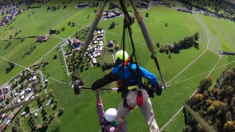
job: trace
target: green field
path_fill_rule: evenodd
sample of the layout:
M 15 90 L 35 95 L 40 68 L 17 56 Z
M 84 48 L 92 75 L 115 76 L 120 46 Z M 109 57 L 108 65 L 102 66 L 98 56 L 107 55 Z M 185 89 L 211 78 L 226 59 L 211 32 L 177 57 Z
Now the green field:
M 186 101 L 196 89 L 200 81 L 209 75 L 215 81 L 224 69 L 235 65 L 235 57 L 231 56 L 223 56 L 219 62 L 219 54 L 220 50 L 231 51 L 235 50 L 233 42 L 235 35 L 235 24 L 229 21 L 205 16 L 197 14 L 192 14 L 175 11 L 175 9 L 162 6 L 152 6 L 147 10 L 139 9 L 143 18 L 154 46 L 164 79 L 169 87 L 165 90 L 161 96 L 151 99 L 155 115 L 159 128 L 162 128 L 169 120 L 182 106 L 180 101 Z M 0 40 L 0 72 L 1 76 L 0 83 L 2 85 L 23 70 L 37 61 L 42 58 L 38 63 L 48 60 L 49 64 L 44 68 L 39 68 L 45 76 L 49 75 L 49 84 L 47 89 L 53 89 L 60 106 L 65 109 L 64 114 L 56 119 L 49 127 L 47 131 L 53 131 L 57 128 L 55 124 L 59 124 L 59 130 L 63 132 L 86 131 L 94 132 L 100 130 L 95 105 L 95 95 L 93 91 L 89 90 L 83 90 L 80 95 L 75 95 L 72 88 L 67 85 L 71 82 L 71 76 L 67 75 L 65 64 L 59 47 L 54 47 L 64 39 L 71 36 L 80 29 L 90 24 L 93 20 L 95 16 L 94 10 L 99 8 L 89 8 L 79 9 L 74 7 L 77 2 L 73 1 L 67 5 L 66 9 L 63 9 L 62 1 L 51 0 L 40 8 L 30 9 L 17 16 L 15 21 L 7 27 L 7 25 L 0 29 L 0 39 L 9 39 L 10 35 L 14 35 L 16 31 L 23 30 L 15 37 L 24 37 L 42 35 L 48 34 L 51 28 L 61 31 L 57 35 L 50 35 L 50 39 L 46 42 L 40 43 L 34 43 L 34 38 L 26 38 L 22 43 L 20 38 L 6 41 Z M 155 63 L 150 57 L 151 55 L 148 49 L 141 31 L 136 21 L 132 26 L 133 38 L 140 63 L 140 65 L 156 75 L 158 80 L 160 79 Z M 168 44 L 172 44 L 192 35 L 197 32 L 200 33 L 199 40 L 199 49 L 193 48 L 185 50 L 181 50 L 179 54 L 171 54 L 171 60 L 165 53 L 161 54 L 156 46 L 158 42 L 162 45 Z M 99 22 L 98 27 L 105 30 L 105 40 L 115 40 L 120 46 L 122 38 L 123 22 L 123 17 L 116 18 Z M 148 127 L 139 109 L 136 109 L 126 116 L 128 132 L 146 132 Z M 104 76 L 110 70 L 102 72 L 101 68 L 95 65 L 80 73 L 85 81 L 85 86 L 91 86 L 94 81 Z M 102 91 L 101 94 L 105 109 L 112 107 L 116 109 L 121 99 L 121 95 L 115 92 L 106 91 Z M 166 127 L 165 132 L 179 132 L 184 126 L 183 114 L 181 113 Z M 110 52 L 106 52 L 99 58 L 102 64 L 102 61 L 113 61 Z M 6 75 L 5 70 L 8 66 L 8 59 L 18 64 Z M 28 117 L 22 120 L 24 131 L 30 131 L 27 125 Z M 52 5 L 61 7 L 53 12 L 47 11 L 47 7 Z M 23 58 L 21 57 L 33 46 L 37 46 L 31 53 Z M 108 29 L 112 22 L 119 23 L 114 29 Z M 130 53 L 130 43 L 126 43 L 126 50 Z M 75 27 L 68 26 L 68 22 L 75 22 Z M 105 87 L 116 87 L 115 82 Z M 13 124 L 6 130 L 11 131 Z M 145 17 L 145 13 L 149 13 L 149 17 Z M 181 100 L 176 100 L 175 94 Z M 172 0 L 171 4 L 178 4 Z M 169 27 L 164 27 L 166 22 Z M 42 57 L 48 52 L 44 59 Z M 5 49 L 10 42 L 10 46 Z M 210 72 L 214 66 L 214 71 Z M 36 107 L 33 103 L 31 107 Z M 65 52 L 68 48 L 64 47 Z M 33 4 L 32 7 L 39 4 Z M 65 30 L 61 30 L 64 26 Z M 13 26 L 13 29 L 8 29 Z M 57 58 L 54 58 L 56 54 Z

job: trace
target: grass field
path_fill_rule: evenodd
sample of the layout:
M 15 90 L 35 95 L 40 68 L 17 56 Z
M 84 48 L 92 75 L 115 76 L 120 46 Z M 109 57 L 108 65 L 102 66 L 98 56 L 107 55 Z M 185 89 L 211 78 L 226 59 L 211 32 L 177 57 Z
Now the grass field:
M 143 10 L 139 9 L 147 27 L 155 49 L 162 73 L 166 82 L 169 82 L 170 87 L 163 91 L 162 96 L 151 99 L 157 122 L 160 128 L 177 112 L 182 105 L 172 94 L 172 92 L 183 101 L 187 99 L 195 90 L 199 84 L 199 81 L 205 78 L 218 61 L 216 68 L 210 75 L 214 81 L 219 75 L 225 67 L 219 67 L 234 61 L 235 58 L 231 56 L 225 56 L 218 62 L 220 57 L 208 50 L 204 53 L 207 47 L 208 37 L 209 39 L 209 48 L 214 52 L 221 50 L 232 51 L 235 49 L 233 43 L 235 24 L 226 20 L 219 19 L 208 17 L 201 15 L 193 15 L 176 11 L 172 8 L 168 8 L 164 6 L 151 6 L 150 10 Z M 54 131 L 56 124 L 60 124 L 59 127 L 60 131 L 88 131 L 93 132 L 99 130 L 98 118 L 95 107 L 95 99 L 94 92 L 90 90 L 83 90 L 79 96 L 75 95 L 72 88 L 67 85 L 71 82 L 71 77 L 67 75 L 61 56 L 59 49 L 55 47 L 41 62 L 49 59 L 49 65 L 42 71 L 44 75 L 50 75 L 48 88 L 53 89 L 61 107 L 65 108 L 64 114 L 55 121 L 53 125 L 50 125 L 47 131 Z M 73 1 L 67 5 L 67 9 L 63 9 L 62 1 L 50 1 L 40 8 L 27 10 L 17 17 L 16 20 L 8 27 L 13 27 L 13 30 L 8 30 L 5 32 L 6 27 L 0 28 L 0 35 L 2 39 L 6 39 L 17 31 L 22 30 L 16 37 L 27 37 L 27 36 L 48 34 L 51 28 L 60 30 L 64 27 L 64 31 L 57 35 L 62 38 L 66 38 L 85 26 L 91 23 L 95 15 L 94 10 L 97 8 L 92 8 L 78 9 L 74 7 L 77 2 Z M 49 41 L 42 43 L 34 43 L 34 38 L 26 39 L 22 42 L 19 40 L 1 41 L 0 48 L 0 56 L 27 67 L 42 57 L 44 54 L 61 41 L 61 39 L 51 35 Z M 133 38 L 138 56 L 141 66 L 153 73 L 157 76 L 158 80 L 160 80 L 159 74 L 154 62 L 150 57 L 150 52 L 149 52 L 143 36 L 136 21 L 132 26 Z M 196 32 L 200 32 L 199 49 L 194 48 L 183 50 L 178 54 L 172 54 L 171 59 L 165 54 L 160 54 L 156 44 L 158 42 L 162 45 L 171 44 L 194 34 Z M 115 40 L 119 45 L 121 44 L 123 24 L 123 17 L 119 17 L 110 20 L 100 21 L 98 27 L 105 30 L 105 40 Z M 128 132 L 143 132 L 147 131 L 147 126 L 139 109 L 136 109 L 126 117 L 128 128 Z M 91 86 L 94 81 L 104 76 L 108 71 L 103 72 L 100 67 L 95 66 L 81 73 L 85 81 L 85 86 Z M 118 104 L 121 100 L 121 95 L 115 92 L 106 91 L 102 91 L 101 94 L 105 109 L 112 107 L 117 108 Z M 6 60 L 0 58 L 0 73 L 1 75 L 0 84 L 4 83 L 24 69 L 21 67 L 17 66 L 6 75 L 5 70 L 8 65 Z M 182 113 L 164 130 L 168 132 L 179 132 L 184 126 Z M 36 45 L 36 49 L 28 56 L 22 57 L 25 52 L 29 50 L 32 45 Z M 53 12 L 46 10 L 49 5 L 61 6 L 59 9 Z M 202 56 L 198 59 L 178 76 L 175 76 L 199 56 Z M 112 22 L 119 23 L 114 29 L 108 29 Z M 68 26 L 68 22 L 74 22 L 76 26 L 72 27 Z M 111 83 L 105 87 L 116 87 L 116 83 Z M 130 53 L 130 43 L 127 43 L 126 50 Z M 12 43 L 6 50 L 5 47 L 10 42 Z M 111 56 L 107 56 L 107 61 L 111 61 Z M 149 13 L 149 17 L 145 17 L 145 13 Z M 228 67 L 235 65 L 235 63 L 231 63 Z M 166 22 L 169 27 L 164 27 Z M 53 59 L 56 54 L 58 59 Z M 66 85 L 58 82 L 59 81 L 66 83 Z M 170 3 L 178 5 L 174 1 Z M 10 131 L 10 127 L 8 127 L 7 131 Z M 23 130 L 28 131 L 26 127 Z M 24 22 L 29 20 L 30 23 Z M 89 19 L 86 18 L 89 14 Z M 27 118 L 23 120 L 27 121 Z
M 235 50 L 234 41 L 233 42 L 235 35 L 234 31 L 235 29 L 235 23 L 227 20 L 210 17 L 207 17 L 203 15 L 201 15 L 201 17 L 204 21 L 205 22 L 207 27 L 209 28 L 210 34 L 211 35 L 213 39 L 210 40 L 212 40 L 214 45 L 211 45 L 211 49 L 216 51 L 220 50 L 227 51 L 233 51 Z M 220 47 L 220 49 L 215 49 L 216 47 Z
M 34 39 L 25 39 L 24 42 L 20 42 L 20 40 L 15 40 L 9 41 L 11 42 L 11 46 L 10 44 L 9 49 L 5 49 L 5 46 L 8 42 L 3 42 L 1 46 L 2 47 L 0 50 L 1 57 L 3 57 L 9 60 L 17 63 L 25 67 L 27 67 L 31 65 L 31 64 L 35 62 L 39 59 L 48 51 L 58 43 L 61 41 L 57 38 L 52 36 L 50 36 L 50 38 L 47 42 L 41 43 L 34 43 Z M 16 65 L 14 69 L 8 73 L 6 75 L 5 70 L 8 65 L 8 62 L 5 60 L 1 59 L 0 62 L 0 72 L 2 76 L 2 78 L 0 82 L 0 84 L 2 84 L 7 81 L 18 73 L 23 70 L 23 68 Z M 35 44 L 36 48 L 28 55 L 23 58 L 22 57 L 25 53 L 25 52 L 29 50 L 31 46 L 34 46 Z

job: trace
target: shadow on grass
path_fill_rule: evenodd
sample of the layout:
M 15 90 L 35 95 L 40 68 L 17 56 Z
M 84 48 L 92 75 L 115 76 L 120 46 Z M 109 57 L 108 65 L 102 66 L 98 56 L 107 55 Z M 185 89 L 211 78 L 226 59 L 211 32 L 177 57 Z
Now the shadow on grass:
M 48 128 L 49 127 L 41 127 L 43 128 L 39 129 L 39 132 L 46 132 Z
M 52 110 L 55 110 L 57 107 L 57 105 L 54 105 Z
M 7 74 L 15 67 L 9 67 L 5 70 L 6 74 Z

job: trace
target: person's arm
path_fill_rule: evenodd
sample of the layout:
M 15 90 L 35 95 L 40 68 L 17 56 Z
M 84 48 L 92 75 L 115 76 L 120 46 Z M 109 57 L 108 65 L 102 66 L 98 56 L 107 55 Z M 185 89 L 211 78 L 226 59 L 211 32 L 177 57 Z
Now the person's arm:
M 94 91 L 99 88 L 103 87 L 108 84 L 116 80 L 115 79 L 113 76 L 112 72 L 111 72 L 107 74 L 102 78 L 97 80 L 92 84 L 91 89 Z
M 100 96 L 99 95 L 99 89 L 97 89 L 96 92 L 96 103 L 97 113 L 99 118 L 99 122 L 101 125 L 103 117 L 104 113 L 102 101 Z
M 141 76 L 149 80 L 154 87 L 157 83 L 157 80 L 156 76 L 145 69 L 139 66 L 141 72 Z
M 100 95 L 99 96 L 100 89 L 98 89 L 94 92 L 96 92 L 96 103 L 98 104 L 102 104 L 102 101 Z
M 117 132 L 121 130 L 121 128 L 123 125 L 125 121 L 124 121 L 123 117 L 119 117 L 117 121 L 117 126 L 114 132 Z

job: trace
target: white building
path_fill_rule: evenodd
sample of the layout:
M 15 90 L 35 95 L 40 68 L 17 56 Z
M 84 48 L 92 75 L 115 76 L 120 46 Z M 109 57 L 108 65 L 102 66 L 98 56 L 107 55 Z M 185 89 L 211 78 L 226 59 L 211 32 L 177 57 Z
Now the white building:
M 25 93 L 24 89 L 20 94 L 20 96 L 24 95 Z

